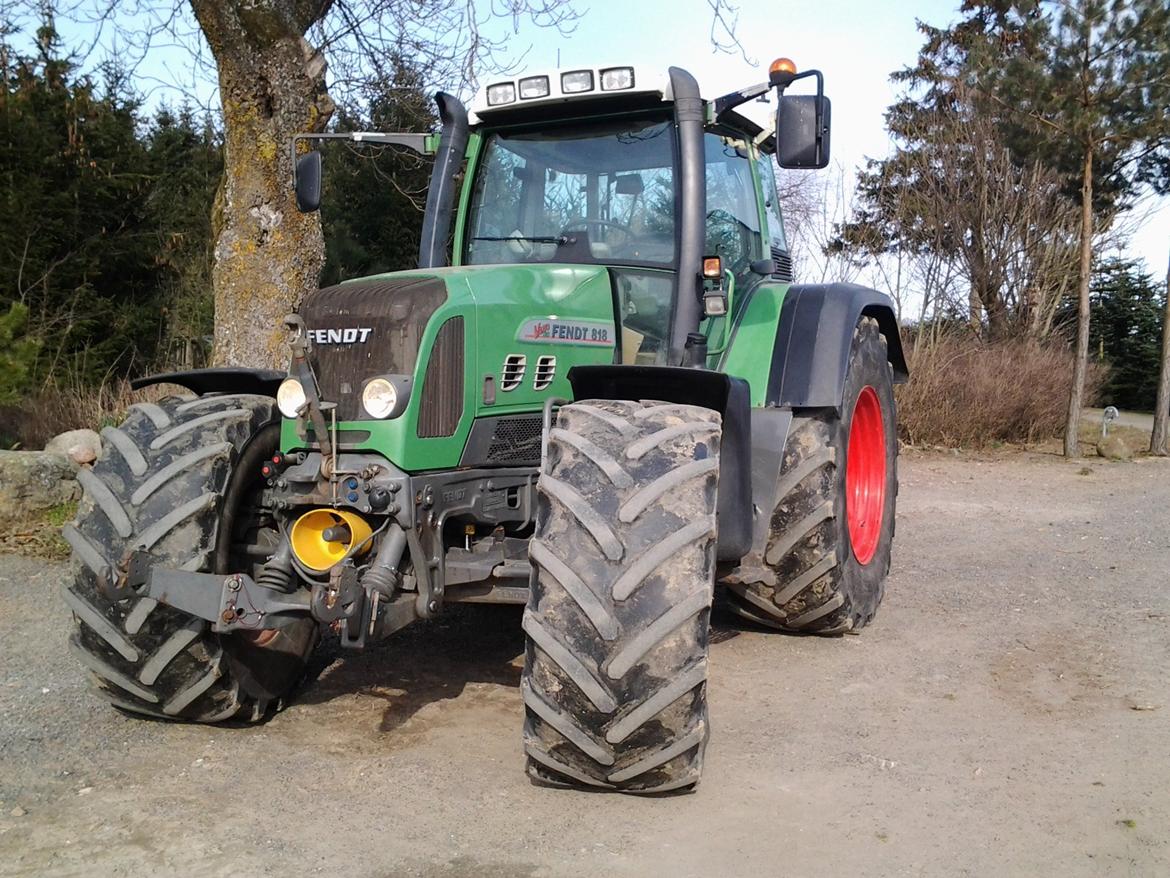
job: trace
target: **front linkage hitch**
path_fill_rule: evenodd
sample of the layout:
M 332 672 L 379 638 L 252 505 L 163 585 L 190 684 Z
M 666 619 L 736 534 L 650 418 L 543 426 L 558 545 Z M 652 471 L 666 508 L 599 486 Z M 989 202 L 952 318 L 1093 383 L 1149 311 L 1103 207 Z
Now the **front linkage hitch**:
M 415 620 L 415 595 L 409 593 L 385 594 L 364 587 L 352 562 L 339 565 L 331 572 L 328 583 L 314 583 L 311 589 L 289 593 L 265 586 L 244 573 L 214 574 L 170 569 L 156 564 L 157 559 L 146 551 L 134 551 L 128 557 L 117 585 L 107 595 L 115 600 L 131 596 L 147 597 L 207 621 L 215 633 L 279 629 L 309 615 L 324 625 L 336 627 L 344 647 L 363 648 L 368 640 L 385 637 Z

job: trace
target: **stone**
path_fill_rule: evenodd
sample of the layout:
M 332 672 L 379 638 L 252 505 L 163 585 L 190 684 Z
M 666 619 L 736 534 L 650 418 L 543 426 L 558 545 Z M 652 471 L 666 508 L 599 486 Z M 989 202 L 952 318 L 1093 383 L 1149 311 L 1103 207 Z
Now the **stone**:
M 1131 459 L 1133 454 L 1130 448 L 1117 434 L 1104 437 L 1097 445 L 1097 452 L 1100 457 L 1110 460 L 1118 461 Z
M 44 450 L 51 453 L 55 453 L 66 457 L 78 464 L 91 464 L 100 457 L 102 450 L 102 443 L 98 433 L 88 429 L 79 429 L 65 432 L 56 436 L 47 443 Z
M 67 458 L 56 453 L 40 451 L 0 451 L 0 526 L 22 525 L 40 518 L 44 512 L 54 507 L 80 499 L 82 491 L 75 478 L 78 466 Z

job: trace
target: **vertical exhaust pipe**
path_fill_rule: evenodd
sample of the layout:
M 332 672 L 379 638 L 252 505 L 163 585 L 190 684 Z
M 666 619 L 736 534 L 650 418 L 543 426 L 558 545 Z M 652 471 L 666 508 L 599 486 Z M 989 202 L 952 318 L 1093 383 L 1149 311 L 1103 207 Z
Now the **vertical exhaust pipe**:
M 442 126 L 439 145 L 431 177 L 425 209 L 419 255 L 419 268 L 443 267 L 450 263 L 447 249 L 451 233 L 451 224 L 457 177 L 460 171 L 468 143 L 468 118 L 466 109 L 457 97 L 439 91 L 435 97 Z
M 669 348 L 670 365 L 705 365 L 687 361 L 693 358 L 688 353 L 688 335 L 697 332 L 702 316 L 701 266 L 704 254 L 706 211 L 704 139 L 704 109 L 697 82 L 689 72 L 672 66 L 669 71 L 673 97 L 679 172 L 675 195 L 677 273 L 675 279 L 674 308 Z

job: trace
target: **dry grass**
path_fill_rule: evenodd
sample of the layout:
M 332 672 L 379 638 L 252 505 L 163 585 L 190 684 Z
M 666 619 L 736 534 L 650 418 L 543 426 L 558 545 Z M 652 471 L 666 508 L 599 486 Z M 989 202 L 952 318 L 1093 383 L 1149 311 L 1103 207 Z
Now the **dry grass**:
M 38 557 L 56 561 L 65 561 L 70 557 L 71 548 L 61 536 L 61 527 L 75 517 L 77 510 L 77 502 L 70 502 L 49 508 L 30 521 L 26 521 L 16 528 L 0 529 L 0 554 L 17 554 L 27 557 Z
M 914 445 L 980 448 L 1006 443 L 1032 443 L 1063 435 L 1072 376 L 1072 354 L 1065 349 L 1025 340 L 984 343 L 969 334 L 957 333 L 908 347 L 911 382 L 897 389 L 899 423 L 903 439 Z M 1091 404 L 1104 377 L 1103 370 L 1091 366 L 1086 388 L 1086 403 Z
M 94 388 L 49 384 L 20 405 L 0 407 L 0 448 L 41 449 L 51 437 L 68 430 L 86 428 L 98 430 L 105 426 L 119 423 L 125 416 L 130 405 L 137 401 L 154 400 L 173 394 L 177 389 L 172 385 L 158 385 L 139 391 L 132 390 L 127 380 L 115 380 Z

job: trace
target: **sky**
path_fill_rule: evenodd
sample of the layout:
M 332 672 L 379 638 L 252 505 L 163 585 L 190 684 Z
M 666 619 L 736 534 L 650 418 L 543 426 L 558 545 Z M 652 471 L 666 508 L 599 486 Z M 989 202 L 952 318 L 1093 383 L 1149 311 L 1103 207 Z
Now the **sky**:
M 833 104 L 832 150 L 834 163 L 845 169 L 848 181 L 867 158 L 883 158 L 891 149 L 882 114 L 899 94 L 889 74 L 914 62 L 922 42 L 917 20 L 942 28 L 958 18 L 958 0 L 820 0 L 798 3 L 787 0 L 733 0 L 739 8 L 736 32 L 751 63 L 740 54 L 719 53 L 712 49 L 710 0 L 575 0 L 576 7 L 585 13 L 570 35 L 521 23 L 508 44 L 521 69 L 545 69 L 632 63 L 663 69 L 675 64 L 691 71 L 699 81 L 704 97 L 711 98 L 765 79 L 768 64 L 780 55 L 792 58 L 800 69 L 819 68 L 825 75 L 825 89 Z M 1147 198 L 1127 219 L 1135 230 L 1126 254 L 1143 262 L 1156 279 L 1165 277 L 1170 256 L 1170 198 Z M 152 98 L 166 97 L 166 90 L 157 90 L 158 80 L 174 81 L 174 59 L 155 57 L 139 68 L 144 90 L 151 89 Z M 766 124 L 770 106 L 748 103 L 740 111 Z M 213 100 L 214 82 L 206 82 L 195 88 L 200 99 Z M 503 19 L 486 28 L 501 34 L 512 29 L 512 19 Z M 81 34 L 66 33 L 71 43 Z
M 799 69 L 819 68 L 825 75 L 825 91 L 832 101 L 832 159 L 845 168 L 849 179 L 866 158 L 882 158 L 892 150 L 882 115 L 899 93 L 889 74 L 914 63 L 923 41 L 916 21 L 942 27 L 958 19 L 958 0 L 820 0 L 800 3 L 777 0 L 740 0 L 737 33 L 749 59 L 759 62 L 754 68 L 742 56 L 712 52 L 708 0 L 594 0 L 575 32 L 567 36 L 523 26 L 515 38 L 515 52 L 528 49 L 522 68 L 557 68 L 564 68 L 626 62 L 660 67 L 683 66 L 697 77 L 704 97 L 713 98 L 746 85 L 764 81 L 767 65 L 778 56 L 792 57 Z M 1136 208 L 1130 222 L 1137 227 L 1125 255 L 1142 260 L 1156 279 L 1165 278 L 1170 257 L 1170 198 L 1149 198 Z M 764 123 L 770 107 L 750 103 L 740 110 Z

